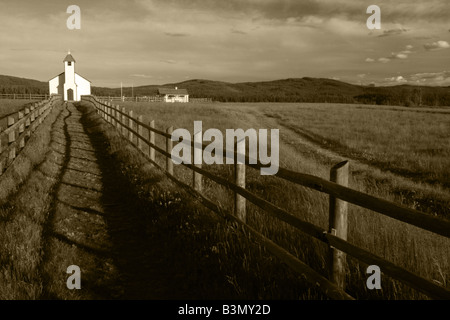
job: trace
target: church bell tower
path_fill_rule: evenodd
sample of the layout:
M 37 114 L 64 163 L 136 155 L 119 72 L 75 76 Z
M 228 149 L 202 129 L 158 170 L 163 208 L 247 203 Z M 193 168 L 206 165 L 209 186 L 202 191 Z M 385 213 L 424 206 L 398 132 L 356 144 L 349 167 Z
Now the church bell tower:
M 64 91 L 64 100 L 67 101 L 71 101 L 76 100 L 77 94 L 77 86 L 75 82 L 75 60 L 72 56 L 69 51 L 67 55 L 63 61 L 64 63 L 65 76 Z

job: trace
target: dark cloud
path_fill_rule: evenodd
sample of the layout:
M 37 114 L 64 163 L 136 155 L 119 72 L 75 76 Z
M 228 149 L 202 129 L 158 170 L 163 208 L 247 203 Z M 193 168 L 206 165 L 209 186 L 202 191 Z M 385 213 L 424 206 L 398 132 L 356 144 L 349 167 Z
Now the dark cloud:
M 382 34 L 377 37 L 384 37 L 388 36 L 399 35 L 408 31 L 410 30 L 403 28 L 398 28 L 396 29 L 392 29 L 384 30 Z
M 215 15 L 227 16 L 231 15 L 238 16 L 245 16 L 251 19 L 262 18 L 272 20 L 278 20 L 295 19 L 301 21 L 306 18 L 312 16 L 319 17 L 325 19 L 340 17 L 344 17 L 349 20 L 356 21 L 365 21 L 369 15 L 366 12 L 367 7 L 373 3 L 371 1 L 351 0 L 339 0 L 333 1 L 315 0 L 217 0 L 153 0 L 160 5 L 172 7 L 178 7 L 184 10 L 206 11 L 211 12 Z M 420 20 L 430 22 L 447 21 L 450 14 L 450 6 L 447 0 L 430 0 L 426 2 L 417 3 L 411 0 L 399 0 L 386 3 L 380 3 L 383 22 L 400 23 L 410 21 L 416 21 Z
M 248 33 L 240 30 L 233 29 L 232 28 L 231 33 L 245 35 Z
M 76 5 L 80 7 L 82 19 L 85 17 L 100 16 L 115 17 L 119 16 L 123 19 L 141 20 L 146 19 L 151 11 L 145 5 L 142 1 L 136 0 L 118 1 L 98 0 L 94 1 L 90 0 L 57 0 L 35 1 L 2 0 L 1 2 L 3 11 L 16 16 L 24 16 L 36 18 L 48 17 L 53 15 L 62 14 L 69 16 L 66 10 L 71 5 Z
M 304 0 L 300 1 L 294 0 L 276 0 L 256 1 L 234 0 L 229 0 L 225 1 L 221 0 L 158 0 L 161 4 L 168 5 L 171 7 L 176 6 L 181 7 L 187 10 L 206 11 L 210 11 L 218 15 L 233 15 L 246 16 L 252 19 L 257 18 L 261 18 L 277 20 L 284 20 L 290 18 L 300 18 L 313 15 L 320 15 L 322 9 L 320 4 L 315 0 Z
M 189 34 L 181 33 L 176 33 L 167 32 L 163 33 L 167 36 L 174 37 L 185 37 L 189 36 Z

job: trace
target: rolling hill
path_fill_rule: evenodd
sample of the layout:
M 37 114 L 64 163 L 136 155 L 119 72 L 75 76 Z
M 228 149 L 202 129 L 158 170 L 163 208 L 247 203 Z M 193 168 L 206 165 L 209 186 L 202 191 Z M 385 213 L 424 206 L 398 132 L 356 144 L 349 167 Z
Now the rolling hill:
M 134 96 L 147 96 L 156 95 L 158 87 L 175 87 L 187 89 L 192 98 L 211 98 L 215 101 L 230 102 L 318 102 L 341 103 L 358 103 L 371 104 L 417 106 L 421 105 L 432 106 L 450 106 L 450 87 L 433 87 L 404 85 L 389 87 L 379 87 L 355 85 L 331 79 L 305 77 L 259 82 L 232 83 L 199 79 L 161 85 L 153 85 L 141 86 L 133 88 Z M 29 79 L 0 75 L 0 93 L 35 93 L 48 94 L 48 83 Z M 121 88 L 92 87 L 92 94 L 100 96 L 120 96 Z M 131 97 L 132 87 L 123 88 L 123 94 Z

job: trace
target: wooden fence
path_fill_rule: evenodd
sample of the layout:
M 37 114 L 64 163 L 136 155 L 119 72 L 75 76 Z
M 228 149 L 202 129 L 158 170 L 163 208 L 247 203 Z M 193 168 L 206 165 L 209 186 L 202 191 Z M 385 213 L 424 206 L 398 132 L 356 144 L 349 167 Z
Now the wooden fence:
M 103 101 L 114 102 L 121 102 L 119 101 L 126 102 L 164 102 L 164 97 L 159 95 L 156 95 L 152 96 L 141 96 L 129 97 L 123 96 L 125 97 L 107 96 L 97 96 L 96 98 Z M 191 98 L 190 96 L 189 101 L 191 103 L 203 103 L 212 102 L 212 98 Z
M 23 99 L 30 100 L 46 100 L 50 98 L 50 95 L 44 94 L 45 95 L 39 94 L 0 94 L 0 99 L 20 99 L 25 100 Z
M 159 102 L 163 102 L 163 97 L 158 95 L 154 95 L 156 96 L 136 96 L 132 97 L 122 96 L 124 97 L 116 96 L 102 96 L 96 97 L 99 99 L 104 101 L 113 102 Z
M 238 164 L 235 160 L 235 181 L 231 182 L 202 169 L 201 165 L 181 164 L 193 171 L 192 186 L 177 179 L 173 174 L 173 164 L 171 154 L 172 144 L 171 135 L 173 126 L 164 131 L 156 130 L 154 120 L 148 124 L 143 122 L 142 116 L 134 116 L 132 112 L 106 101 L 101 101 L 93 96 L 83 96 L 81 100 L 91 103 L 102 117 L 122 134 L 154 165 L 162 169 L 169 178 L 181 186 L 208 208 L 241 224 L 261 243 L 272 253 L 297 272 L 304 275 L 312 285 L 317 285 L 330 299 L 353 299 L 345 290 L 344 284 L 346 265 L 345 259 L 346 253 L 367 264 L 379 266 L 383 273 L 435 299 L 450 299 L 449 290 L 346 241 L 347 225 L 347 203 L 351 203 L 368 209 L 448 238 L 450 237 L 450 222 L 394 203 L 365 194 L 347 187 L 349 162 L 345 161 L 331 168 L 330 181 L 314 176 L 279 168 L 275 176 L 293 183 L 328 194 L 330 203 L 329 222 L 329 229 L 325 230 L 315 225 L 298 218 L 291 213 L 261 198 L 245 189 L 245 166 L 260 170 L 261 164 L 250 164 L 247 155 L 245 164 Z M 329 266 L 329 280 L 324 277 L 287 251 L 246 224 L 245 201 L 247 200 L 264 210 L 272 216 L 325 243 L 329 246 L 330 261 Z M 235 192 L 235 207 L 233 215 L 225 212 L 216 204 L 202 194 L 202 177 L 205 177 Z M 155 150 L 166 158 L 165 168 L 160 167 L 155 160 Z M 155 133 L 166 138 L 165 148 L 157 146 L 155 142 Z M 194 136 L 194 152 L 206 146 Z M 143 143 L 149 146 L 148 153 L 143 151 Z M 235 148 L 234 156 L 236 160 L 237 153 Z
M 23 149 L 29 138 L 34 131 L 51 111 L 55 103 L 61 99 L 61 97 L 57 95 L 52 95 L 50 99 L 38 102 L 24 108 L 23 110 L 1 117 L 0 121 L 4 122 L 6 119 L 6 128 L 0 128 L 0 176 L 8 168 L 17 156 L 19 152 Z

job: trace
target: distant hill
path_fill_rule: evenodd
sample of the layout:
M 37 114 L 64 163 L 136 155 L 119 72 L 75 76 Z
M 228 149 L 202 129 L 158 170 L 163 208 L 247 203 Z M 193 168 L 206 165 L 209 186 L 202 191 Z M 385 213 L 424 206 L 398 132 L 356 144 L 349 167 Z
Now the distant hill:
M 16 77 L 3 75 L 0 75 L 0 93 L 18 93 L 23 94 L 21 93 L 44 94 L 48 94 L 49 90 L 48 83 L 35 80 Z
M 138 96 L 149 96 L 157 94 L 157 89 L 161 87 L 180 88 L 187 89 L 192 98 L 211 98 L 215 101 L 230 102 L 318 102 L 341 103 L 355 103 L 389 105 L 422 106 L 450 106 L 450 87 L 435 87 L 403 85 L 390 87 L 379 87 L 355 85 L 331 79 L 305 77 L 259 82 L 231 83 L 198 79 L 162 85 L 153 85 L 141 86 L 133 88 L 133 95 Z M 33 93 L 48 94 L 48 83 L 34 80 L 0 75 L 0 93 Z M 114 88 L 92 87 L 92 94 L 100 96 L 120 96 L 121 88 Z M 122 88 L 124 95 L 131 96 L 132 87 Z

